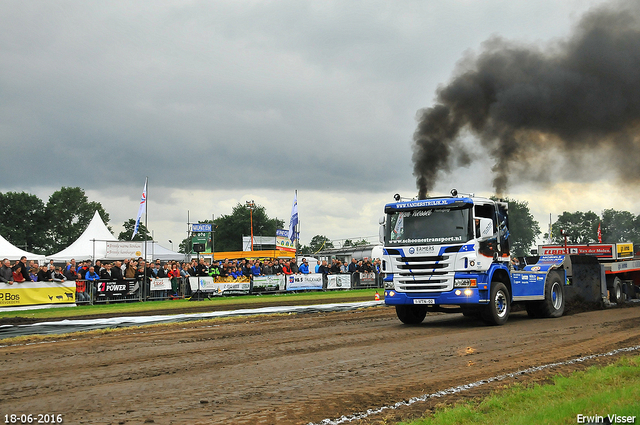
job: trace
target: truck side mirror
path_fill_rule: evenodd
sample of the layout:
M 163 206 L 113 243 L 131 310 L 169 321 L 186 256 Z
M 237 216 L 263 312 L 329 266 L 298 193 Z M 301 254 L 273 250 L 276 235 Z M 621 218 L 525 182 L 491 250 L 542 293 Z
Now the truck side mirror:
M 489 237 L 493 235 L 493 221 L 489 218 L 477 218 L 476 221 L 476 237 L 479 238 Z
M 385 243 L 385 216 L 381 216 L 379 220 L 380 227 L 379 228 L 379 242 L 383 244 Z

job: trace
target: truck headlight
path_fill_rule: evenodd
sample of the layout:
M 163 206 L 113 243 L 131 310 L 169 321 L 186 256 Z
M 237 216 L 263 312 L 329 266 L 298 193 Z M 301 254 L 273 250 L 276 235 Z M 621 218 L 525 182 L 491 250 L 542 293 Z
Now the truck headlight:
M 477 287 L 477 281 L 475 278 L 471 278 L 467 279 L 468 278 L 464 278 L 462 279 L 454 279 L 454 287 Z

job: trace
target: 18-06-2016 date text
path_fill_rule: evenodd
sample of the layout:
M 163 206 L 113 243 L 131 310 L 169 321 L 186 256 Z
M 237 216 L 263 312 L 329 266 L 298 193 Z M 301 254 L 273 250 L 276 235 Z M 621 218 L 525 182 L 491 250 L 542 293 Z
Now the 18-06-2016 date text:
M 5 414 L 4 417 L 5 420 L 4 423 L 9 424 L 58 424 L 63 423 L 63 418 L 62 414 Z

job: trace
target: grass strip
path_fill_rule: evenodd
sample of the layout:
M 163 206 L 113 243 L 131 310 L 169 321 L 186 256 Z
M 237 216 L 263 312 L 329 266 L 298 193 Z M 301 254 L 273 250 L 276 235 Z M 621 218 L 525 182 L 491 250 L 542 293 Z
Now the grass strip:
M 143 312 L 151 314 L 155 311 L 175 310 L 175 314 L 180 314 L 181 310 L 209 305 L 213 307 L 218 306 L 243 304 L 242 305 L 252 309 L 252 305 L 265 303 L 277 305 L 284 300 L 300 302 L 311 301 L 321 303 L 330 303 L 334 300 L 339 300 L 360 299 L 369 297 L 373 301 L 376 290 L 382 291 L 374 288 L 343 291 L 314 292 L 254 295 L 215 297 L 202 301 L 190 301 L 186 299 L 157 301 L 87 305 L 82 305 L 75 307 L 57 307 L 33 310 L 0 311 L 0 318 L 22 317 L 39 319 L 56 318 L 71 318 L 81 316 L 101 314 L 119 314 L 124 315 Z
M 403 424 L 408 425 L 420 425 L 511 424 L 516 425 L 545 424 L 608 423 L 640 423 L 640 356 L 620 358 L 616 363 L 606 366 L 592 366 L 584 371 L 576 372 L 566 377 L 559 375 L 552 378 L 553 384 L 513 385 L 507 389 L 497 392 L 481 401 L 470 402 L 438 410 L 431 416 Z

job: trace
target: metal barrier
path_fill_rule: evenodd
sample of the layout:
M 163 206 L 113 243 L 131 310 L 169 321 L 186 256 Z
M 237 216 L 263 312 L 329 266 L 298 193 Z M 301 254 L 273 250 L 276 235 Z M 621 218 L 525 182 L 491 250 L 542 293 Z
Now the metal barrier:
M 159 301 L 159 300 L 178 299 L 190 297 L 193 291 L 188 277 L 180 277 L 176 287 L 171 287 L 170 278 L 151 278 L 144 282 L 136 279 L 102 280 L 89 281 L 82 279 L 76 280 L 76 305 L 88 305 L 124 302 Z M 321 279 L 322 284 L 306 285 L 305 280 L 313 281 L 316 274 L 304 275 L 298 274 L 292 275 L 256 276 L 256 282 L 267 281 L 254 287 L 254 279 L 252 275 L 250 289 L 243 293 L 254 294 L 299 291 L 359 289 L 382 287 L 382 279 L 380 274 L 374 272 L 368 273 L 357 273 L 348 274 L 323 275 Z M 228 291 L 222 291 L 218 293 L 224 295 Z M 281 279 L 283 283 L 275 283 Z M 227 293 L 236 293 L 232 291 Z

